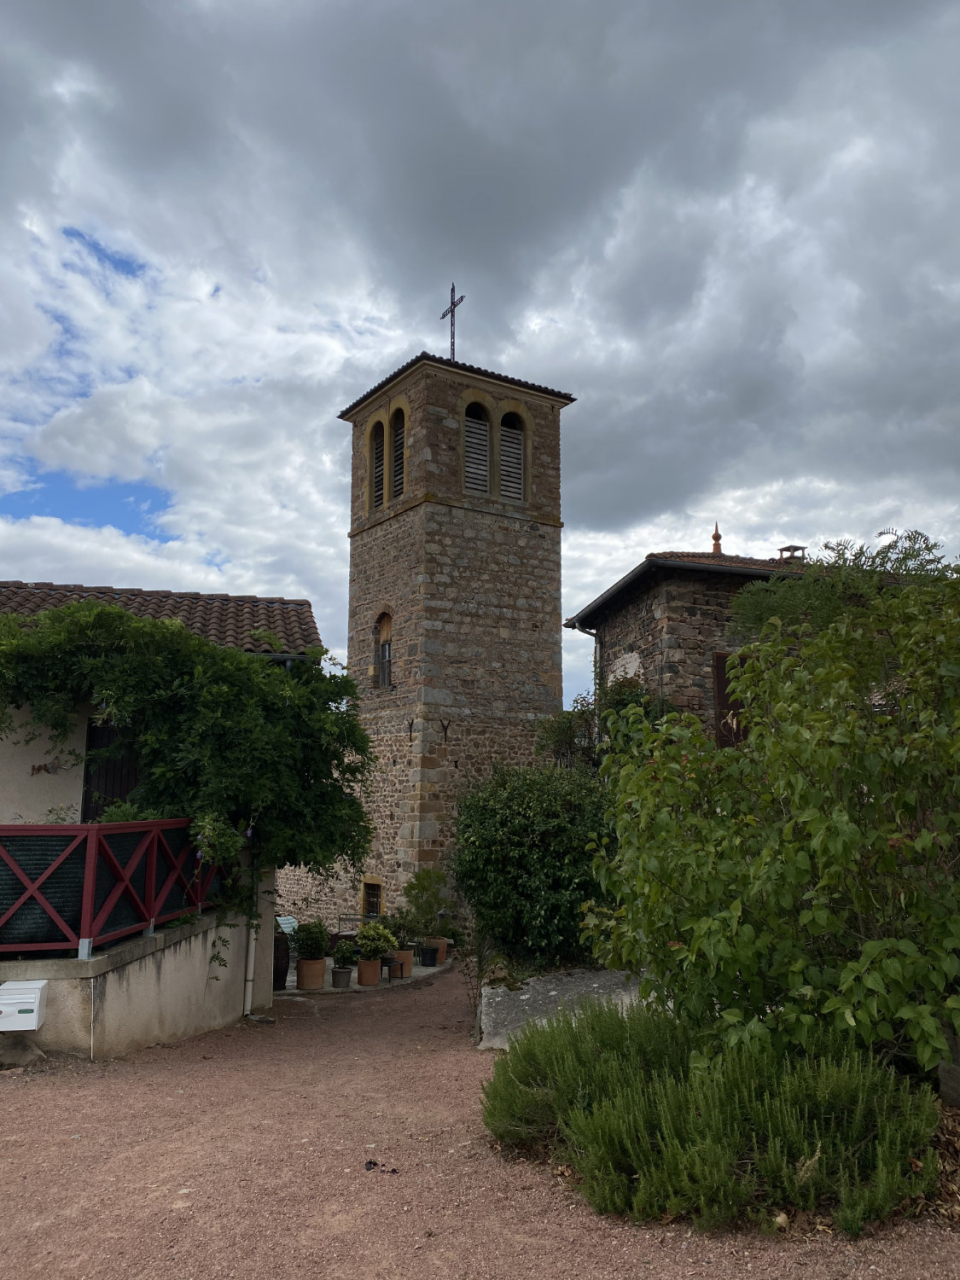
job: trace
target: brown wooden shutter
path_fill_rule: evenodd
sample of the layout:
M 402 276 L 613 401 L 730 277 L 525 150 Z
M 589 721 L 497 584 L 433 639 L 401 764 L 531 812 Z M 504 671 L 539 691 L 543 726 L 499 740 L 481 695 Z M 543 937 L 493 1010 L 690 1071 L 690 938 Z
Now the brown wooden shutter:
M 727 661 L 732 656 L 728 653 L 714 653 L 713 658 L 716 734 L 717 745 L 725 747 L 735 745 L 747 736 L 741 720 L 742 703 L 731 695 L 727 670 Z
M 466 418 L 464 438 L 464 477 L 465 489 L 469 492 L 485 494 L 489 491 L 489 424 L 485 421 Z
M 398 411 L 394 416 L 392 428 L 392 497 L 397 498 L 403 495 L 404 489 L 404 443 L 405 431 L 404 416 L 402 411 Z
M 384 499 L 384 431 L 382 423 L 376 423 L 373 430 L 373 504 L 374 508 L 382 507 Z
M 137 763 L 131 755 L 125 753 L 95 763 L 87 759 L 84 766 L 84 783 L 80 821 L 86 823 L 98 821 L 106 805 L 111 802 L 126 800 L 138 781 Z M 90 721 L 87 726 L 86 747 L 87 753 L 114 745 L 118 738 L 117 730 L 111 725 L 97 725 Z
M 523 454 L 524 448 L 523 425 L 509 421 L 505 418 L 501 425 L 500 438 L 500 490 L 502 498 L 513 501 L 522 501 L 524 496 Z M 511 414 L 508 419 L 517 416 Z

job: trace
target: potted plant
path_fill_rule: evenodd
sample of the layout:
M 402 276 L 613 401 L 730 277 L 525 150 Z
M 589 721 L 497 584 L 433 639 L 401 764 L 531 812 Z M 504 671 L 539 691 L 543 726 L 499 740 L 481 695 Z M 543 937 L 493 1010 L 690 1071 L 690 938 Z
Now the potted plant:
M 395 937 L 383 925 L 376 922 L 369 922 L 359 929 L 356 936 L 356 941 L 360 957 L 357 965 L 358 973 L 357 980 L 359 986 L 368 986 L 379 985 L 381 972 L 380 963 L 382 957 L 396 949 L 397 943 Z
M 436 963 L 442 963 L 446 960 L 447 939 L 441 932 L 442 920 L 446 915 L 444 893 L 447 882 L 446 874 L 437 867 L 421 867 L 411 878 L 405 888 L 404 893 L 419 935 L 421 944 L 421 963 L 423 949 L 436 948 L 437 954 Z
M 335 946 L 333 952 L 332 986 L 336 989 L 349 989 L 354 960 L 355 947 L 353 943 L 346 939 L 341 939 Z
M 415 924 L 412 913 L 409 908 L 400 908 L 386 920 L 387 927 L 397 940 L 396 960 L 402 967 L 401 977 L 409 978 L 412 973 L 414 954 L 412 942 L 415 931 Z
M 291 936 L 292 945 L 297 954 L 297 989 L 310 991 L 321 990 L 324 984 L 326 969 L 326 955 L 329 944 L 329 932 L 321 920 L 300 925 L 294 930 Z

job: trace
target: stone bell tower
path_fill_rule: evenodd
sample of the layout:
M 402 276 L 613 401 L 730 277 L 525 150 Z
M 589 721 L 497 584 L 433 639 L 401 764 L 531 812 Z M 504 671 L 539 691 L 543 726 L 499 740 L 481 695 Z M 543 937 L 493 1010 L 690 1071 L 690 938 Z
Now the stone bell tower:
M 388 911 L 405 881 L 419 865 L 437 862 L 452 848 L 456 798 L 461 787 L 487 772 L 492 761 L 531 762 L 538 720 L 557 712 L 562 704 L 560 587 L 560 409 L 574 400 L 567 394 L 421 352 L 338 415 L 353 428 L 349 636 L 349 669 L 360 687 L 362 717 L 379 760 L 364 799 L 377 830 L 367 876 Z

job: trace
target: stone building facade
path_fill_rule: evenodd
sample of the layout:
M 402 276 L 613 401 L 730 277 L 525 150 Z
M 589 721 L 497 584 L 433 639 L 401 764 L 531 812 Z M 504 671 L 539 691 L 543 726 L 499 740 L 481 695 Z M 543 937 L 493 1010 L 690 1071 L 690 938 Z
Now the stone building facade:
M 653 695 L 664 698 L 681 711 L 694 713 L 715 730 L 721 742 L 729 738 L 730 728 L 726 718 L 731 706 L 726 683 L 726 660 L 733 646 L 728 635 L 732 598 L 747 582 L 789 570 L 790 565 L 802 557 L 802 547 L 781 548 L 780 559 L 763 559 L 722 554 L 717 532 L 714 552 L 666 552 L 649 554 L 644 561 L 563 625 L 594 636 L 597 677 L 608 682 L 624 677 L 638 678 Z
M 377 764 L 363 799 L 376 829 L 372 852 L 359 886 L 337 880 L 322 886 L 296 870 L 283 873 L 281 904 L 303 918 L 319 915 L 334 926 L 341 914 L 393 909 L 408 878 L 418 867 L 442 861 L 452 849 L 457 795 L 499 760 L 512 764 L 531 761 L 538 722 L 562 706 L 560 579 L 560 412 L 572 396 L 423 352 L 342 412 L 353 432 L 348 666 L 361 691 L 361 717 L 373 741 Z

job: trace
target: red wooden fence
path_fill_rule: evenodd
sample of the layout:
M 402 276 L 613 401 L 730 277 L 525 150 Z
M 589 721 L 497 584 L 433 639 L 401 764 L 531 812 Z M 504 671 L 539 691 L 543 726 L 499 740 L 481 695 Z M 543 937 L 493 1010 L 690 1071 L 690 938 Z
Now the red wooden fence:
M 219 885 L 218 868 L 201 862 L 188 837 L 189 818 L 125 823 L 69 825 L 0 825 L 0 954 L 39 952 L 76 951 L 80 958 L 90 958 L 93 948 L 137 933 L 152 932 L 157 925 L 206 907 Z

